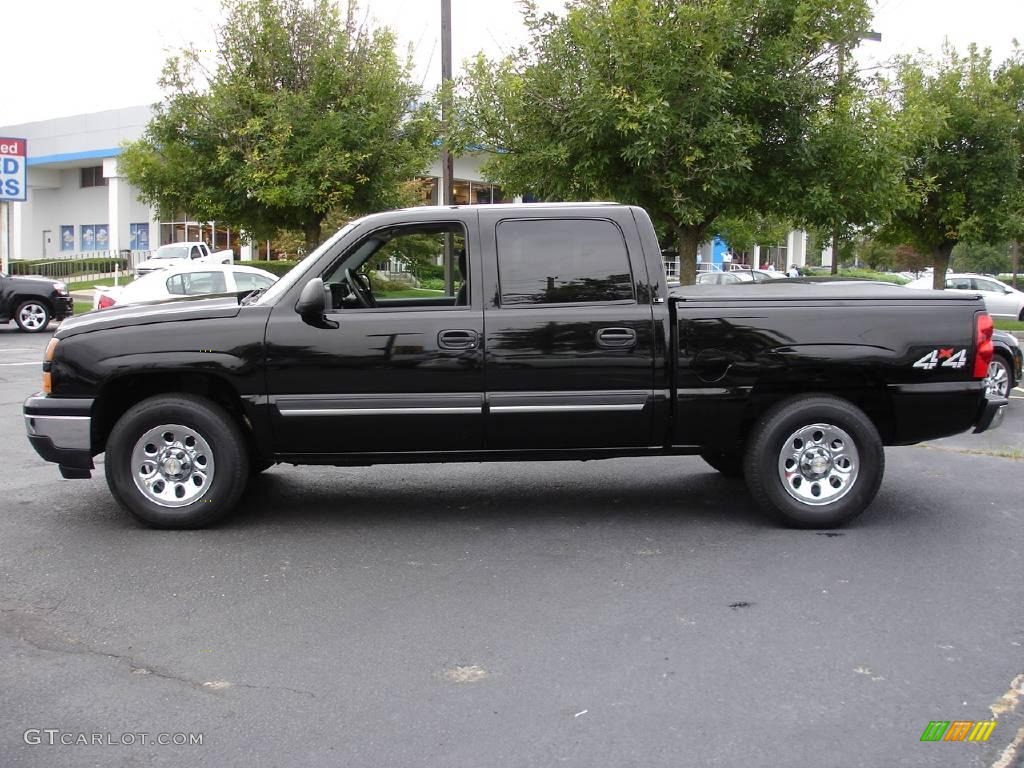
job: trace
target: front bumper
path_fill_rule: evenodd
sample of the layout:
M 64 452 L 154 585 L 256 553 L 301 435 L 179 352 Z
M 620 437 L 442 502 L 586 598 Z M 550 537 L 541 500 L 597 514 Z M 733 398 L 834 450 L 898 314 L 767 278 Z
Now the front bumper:
M 61 320 L 74 315 L 74 299 L 69 295 L 66 296 L 59 295 L 52 297 L 53 311 L 54 319 Z
M 89 478 L 94 467 L 91 434 L 92 399 L 53 398 L 40 394 L 28 398 L 24 403 L 23 412 L 28 438 L 34 449 L 44 460 L 58 464 L 62 476 L 66 478 Z
M 973 433 L 977 434 L 987 430 L 996 428 L 1002 423 L 1009 400 L 1005 398 L 990 398 L 986 397 L 979 409 L 974 428 Z

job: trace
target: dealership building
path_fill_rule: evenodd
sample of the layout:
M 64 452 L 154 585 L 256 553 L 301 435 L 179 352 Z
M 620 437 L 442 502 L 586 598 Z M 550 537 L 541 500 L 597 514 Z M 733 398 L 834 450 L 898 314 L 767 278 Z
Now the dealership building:
M 138 192 L 121 174 L 117 162 L 124 142 L 140 139 L 151 116 L 151 106 L 144 105 L 0 127 L 0 136 L 27 139 L 27 200 L 9 203 L 0 230 L 9 259 L 49 259 L 120 254 L 125 251 L 149 251 L 167 243 L 202 239 L 214 248 L 233 248 L 242 260 L 264 257 L 269 244 L 244 242 L 225 222 L 161 221 L 156 210 L 139 200 Z M 484 158 L 481 154 L 468 153 L 454 160 L 453 196 L 455 204 L 484 204 L 513 201 L 501 188 L 484 180 L 479 170 Z M 769 260 L 782 269 L 792 263 L 802 266 L 806 260 L 806 234 L 797 230 L 790 232 L 787 241 L 741 255 L 753 266 Z M 423 203 L 438 204 L 441 170 L 439 161 L 425 175 Z M 701 249 L 701 261 L 721 263 L 735 257 L 719 242 L 705 244 Z M 670 275 L 678 271 L 678 262 L 670 258 L 665 263 Z

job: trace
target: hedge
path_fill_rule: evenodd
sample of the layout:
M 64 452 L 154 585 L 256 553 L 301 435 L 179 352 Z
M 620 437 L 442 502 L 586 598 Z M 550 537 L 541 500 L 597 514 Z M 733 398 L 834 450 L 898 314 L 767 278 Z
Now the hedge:
M 249 266 L 265 270 L 280 277 L 288 273 L 293 267 L 299 263 L 298 261 L 284 260 L 276 260 L 272 261 L 260 260 L 254 260 L 252 261 L 236 261 L 237 264 L 244 266 Z

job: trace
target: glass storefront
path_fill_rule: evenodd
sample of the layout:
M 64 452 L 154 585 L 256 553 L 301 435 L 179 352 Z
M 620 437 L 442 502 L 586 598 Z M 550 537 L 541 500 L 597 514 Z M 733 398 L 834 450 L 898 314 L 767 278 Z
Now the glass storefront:
M 505 194 L 500 186 L 486 182 L 458 179 L 454 179 L 453 184 L 453 204 L 458 205 L 509 203 L 513 202 L 513 198 Z M 423 205 L 439 205 L 440 180 L 436 178 L 422 178 L 420 200 Z

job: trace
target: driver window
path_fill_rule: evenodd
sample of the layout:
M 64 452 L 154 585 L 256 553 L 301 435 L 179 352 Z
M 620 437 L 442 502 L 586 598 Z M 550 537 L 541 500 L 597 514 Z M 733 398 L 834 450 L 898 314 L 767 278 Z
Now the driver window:
M 330 292 L 332 309 L 456 308 L 469 305 L 469 279 L 466 252 L 465 230 L 460 223 L 431 223 L 422 225 L 397 226 L 372 233 L 347 252 L 324 274 L 324 281 Z M 446 290 L 444 272 L 446 253 L 451 260 L 452 285 Z

